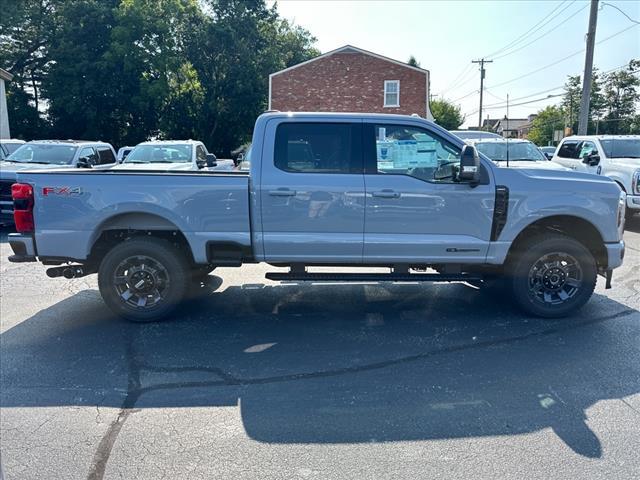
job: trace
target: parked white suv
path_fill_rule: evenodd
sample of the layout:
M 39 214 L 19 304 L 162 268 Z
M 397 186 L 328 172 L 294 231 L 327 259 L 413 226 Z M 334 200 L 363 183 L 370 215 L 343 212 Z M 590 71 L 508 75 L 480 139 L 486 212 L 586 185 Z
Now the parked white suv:
M 579 172 L 592 173 L 606 176 L 616 181 L 627 195 L 627 218 L 640 211 L 640 135 L 624 135 L 617 136 L 607 135 L 591 136 L 572 136 L 564 138 L 559 145 L 553 158 L 554 161 Z

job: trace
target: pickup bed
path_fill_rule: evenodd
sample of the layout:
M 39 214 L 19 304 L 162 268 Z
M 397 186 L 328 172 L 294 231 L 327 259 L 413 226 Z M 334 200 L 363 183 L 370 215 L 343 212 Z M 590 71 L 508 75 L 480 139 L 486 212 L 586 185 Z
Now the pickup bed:
M 290 272 L 267 274 L 273 280 L 320 281 L 468 281 L 480 286 L 501 285 L 527 313 L 548 317 L 565 316 L 581 306 L 592 296 L 598 274 L 605 276 L 609 287 L 612 270 L 621 265 L 624 254 L 625 195 L 614 181 L 604 177 L 573 172 L 499 168 L 464 142 L 430 121 L 398 115 L 270 112 L 259 116 L 254 129 L 249 173 L 98 171 L 20 171 L 13 193 L 17 233 L 9 235 L 13 262 L 42 261 L 51 276 L 77 277 L 97 272 L 101 294 L 109 307 L 121 316 L 138 322 L 166 318 L 184 297 L 190 285 L 216 267 L 258 262 L 291 267 Z M 314 266 L 389 267 L 390 273 L 314 273 L 307 269 Z

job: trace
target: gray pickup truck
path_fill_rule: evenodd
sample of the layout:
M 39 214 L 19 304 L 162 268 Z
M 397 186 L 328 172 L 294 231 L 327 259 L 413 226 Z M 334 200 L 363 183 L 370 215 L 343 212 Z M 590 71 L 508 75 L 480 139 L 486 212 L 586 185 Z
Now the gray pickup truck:
M 391 115 L 266 112 L 258 118 L 254 129 L 249 172 L 176 172 L 68 170 L 20 172 L 13 192 L 17 233 L 9 235 L 13 262 L 39 261 L 48 266 L 47 275 L 71 278 L 97 273 L 100 291 L 107 305 L 118 314 L 133 321 L 149 321 L 167 317 L 186 294 L 192 282 L 217 267 L 263 262 L 291 270 L 267 273 L 268 279 L 292 281 L 371 282 L 463 281 L 482 286 L 498 283 L 527 313 L 545 317 L 562 317 L 582 306 L 592 295 L 598 274 L 605 277 L 609 288 L 612 270 L 621 265 L 624 254 L 625 195 L 613 180 L 600 176 L 572 172 L 499 168 L 463 141 L 433 123 L 420 118 Z M 308 270 L 315 266 L 354 267 L 389 267 L 389 273 L 376 271 L 327 273 Z

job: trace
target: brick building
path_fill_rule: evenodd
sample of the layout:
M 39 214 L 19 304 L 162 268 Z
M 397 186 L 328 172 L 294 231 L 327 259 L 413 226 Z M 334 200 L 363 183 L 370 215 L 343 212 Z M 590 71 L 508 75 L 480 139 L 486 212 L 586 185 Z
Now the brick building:
M 428 104 L 429 86 L 429 71 L 348 45 L 272 74 L 269 78 L 269 109 L 284 111 L 364 112 L 411 114 L 417 114 L 422 117 L 432 119 Z

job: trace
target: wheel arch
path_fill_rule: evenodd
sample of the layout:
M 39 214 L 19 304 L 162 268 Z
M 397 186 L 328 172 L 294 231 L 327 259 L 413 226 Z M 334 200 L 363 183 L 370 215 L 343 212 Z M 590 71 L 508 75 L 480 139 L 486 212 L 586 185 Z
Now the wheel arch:
M 577 216 L 569 215 L 553 215 L 547 217 L 541 218 L 534 221 L 529 224 L 520 231 L 512 243 L 507 255 L 507 262 L 530 239 L 534 236 L 543 235 L 547 232 L 552 233 L 558 233 L 571 238 L 577 241 L 587 248 L 592 254 L 599 268 L 606 268 L 607 264 L 607 253 L 602 235 L 596 226 L 588 220 Z
M 91 238 L 89 258 L 95 262 L 99 262 L 109 249 L 118 243 L 134 237 L 147 236 L 163 239 L 184 251 L 189 259 L 193 262 L 193 248 L 183 231 L 172 221 L 158 214 L 143 212 L 125 212 L 108 217 L 96 228 Z

